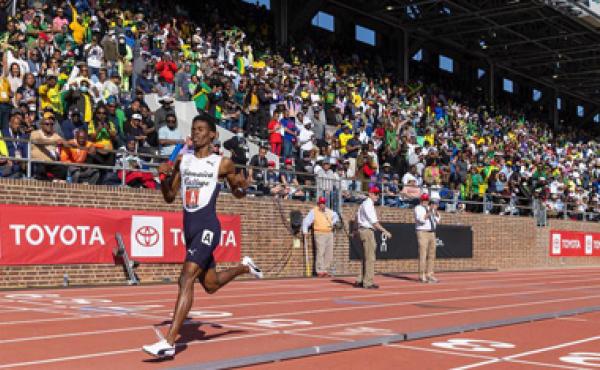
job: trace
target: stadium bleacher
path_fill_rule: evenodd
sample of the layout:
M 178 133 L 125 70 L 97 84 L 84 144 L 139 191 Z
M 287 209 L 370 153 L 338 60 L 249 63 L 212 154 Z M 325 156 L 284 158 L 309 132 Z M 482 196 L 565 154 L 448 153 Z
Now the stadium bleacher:
M 255 193 L 305 199 L 295 189 L 317 185 L 317 192 L 348 202 L 359 200 L 361 193 L 375 186 L 382 188 L 382 204 L 397 207 L 410 207 L 421 192 L 430 192 L 450 210 L 507 214 L 530 214 L 541 208 L 550 216 L 600 221 L 600 144 L 593 132 L 569 129 L 558 130 L 527 111 L 471 104 L 466 92 L 449 91 L 427 81 L 403 82 L 380 65 L 343 50 L 318 48 L 318 43 L 305 42 L 275 52 L 267 10 L 241 2 L 228 2 L 228 12 L 207 11 L 196 17 L 188 17 L 183 10 L 158 1 L 145 1 L 143 9 L 135 4 L 78 0 L 72 3 L 51 1 L 16 2 L 16 9 L 0 29 L 3 68 L 0 83 L 1 177 L 32 177 L 42 180 L 153 187 L 158 186 L 152 168 L 169 152 L 174 140 L 185 141 L 191 116 L 203 110 L 219 119 L 219 140 L 214 150 L 230 149 L 243 165 L 248 165 L 260 146 L 269 148 L 268 160 L 260 165 L 264 175 L 255 178 Z M 271 160 L 277 169 L 291 161 L 293 170 L 268 171 Z M 173 112 L 178 122 L 175 127 L 167 122 Z M 115 169 L 126 168 L 127 177 Z

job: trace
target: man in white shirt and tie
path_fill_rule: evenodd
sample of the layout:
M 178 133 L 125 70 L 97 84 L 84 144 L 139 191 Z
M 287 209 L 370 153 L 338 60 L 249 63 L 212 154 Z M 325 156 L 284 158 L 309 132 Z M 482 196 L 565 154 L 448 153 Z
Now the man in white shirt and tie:
M 373 289 L 380 288 L 374 282 L 375 253 L 376 249 L 376 243 L 374 233 L 375 228 L 380 231 L 389 239 L 393 236 L 379 223 L 375 209 L 374 204 L 379 198 L 380 190 L 376 186 L 369 189 L 368 197 L 362 203 L 359 208 L 357 215 L 358 234 L 359 234 L 363 249 L 363 257 L 361 269 L 354 286 L 358 288 Z
M 431 203 L 429 195 L 425 193 L 421 195 L 420 199 L 421 203 L 414 208 L 416 232 L 419 249 L 419 280 L 424 283 L 435 283 L 438 281 L 434 276 L 434 265 L 436 254 L 436 239 L 435 232 L 437 225 L 440 221 L 440 216 L 438 212 L 438 206 L 436 202 Z

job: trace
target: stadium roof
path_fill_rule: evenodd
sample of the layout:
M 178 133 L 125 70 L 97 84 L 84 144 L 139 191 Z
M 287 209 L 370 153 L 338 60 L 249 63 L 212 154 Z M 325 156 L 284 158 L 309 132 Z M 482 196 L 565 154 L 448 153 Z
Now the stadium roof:
M 600 16 L 579 1 L 571 0 L 548 0 L 544 1 L 528 0 L 386 0 L 328 0 L 330 4 L 351 10 L 393 27 L 408 31 L 413 38 L 445 44 L 457 50 L 492 62 L 496 68 L 503 69 L 565 92 L 596 105 L 600 103 Z

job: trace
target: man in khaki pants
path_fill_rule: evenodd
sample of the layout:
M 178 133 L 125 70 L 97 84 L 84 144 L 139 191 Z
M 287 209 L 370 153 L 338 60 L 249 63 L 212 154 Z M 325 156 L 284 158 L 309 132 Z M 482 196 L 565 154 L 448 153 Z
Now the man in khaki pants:
M 333 232 L 334 227 L 339 221 L 339 217 L 337 213 L 326 207 L 326 200 L 323 196 L 318 199 L 318 206 L 312 209 L 303 220 L 302 230 L 305 236 L 308 234 L 308 228 L 313 224 L 314 237 L 316 249 L 316 271 L 318 277 L 330 277 L 329 273 L 333 258 L 334 237 Z
M 435 230 L 440 220 L 440 216 L 437 210 L 437 203 L 431 204 L 430 199 L 428 194 L 422 194 L 420 198 L 420 204 L 414 208 L 416 232 L 419 249 L 419 280 L 424 283 L 435 283 L 438 281 L 434 276 L 434 265 L 436 254 L 436 241 Z
M 375 257 L 376 243 L 374 233 L 374 229 L 381 231 L 389 240 L 393 236 L 379 223 L 375 209 L 374 204 L 379 198 L 380 191 L 376 186 L 369 189 L 368 197 L 362 203 L 357 213 L 356 221 L 358 225 L 358 231 L 363 249 L 363 259 L 361 269 L 354 286 L 358 288 L 361 287 L 368 289 L 376 289 L 380 287 L 374 283 L 374 275 Z

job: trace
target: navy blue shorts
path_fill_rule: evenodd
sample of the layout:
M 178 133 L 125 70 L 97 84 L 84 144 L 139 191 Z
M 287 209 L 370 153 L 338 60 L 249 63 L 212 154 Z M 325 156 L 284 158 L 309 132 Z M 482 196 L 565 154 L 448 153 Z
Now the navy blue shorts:
M 206 270 L 217 267 L 213 254 L 214 251 L 220 242 L 221 234 L 221 229 L 213 226 L 199 230 L 189 243 L 188 241 L 185 249 L 187 249 L 185 262 L 190 261 L 196 263 L 202 270 Z

